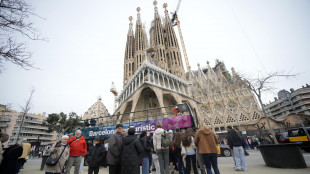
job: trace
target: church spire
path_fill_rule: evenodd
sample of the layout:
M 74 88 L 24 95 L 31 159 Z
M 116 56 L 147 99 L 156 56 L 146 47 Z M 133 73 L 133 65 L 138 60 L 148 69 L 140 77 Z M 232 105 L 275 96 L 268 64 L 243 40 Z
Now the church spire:
M 129 18 L 130 23 L 129 24 L 129 28 L 127 36 L 127 40 L 126 44 L 124 60 L 124 76 L 123 85 L 125 86 L 127 82 L 131 77 L 134 73 L 135 66 L 134 59 L 134 35 L 132 27 L 133 24 L 132 23 L 133 18 L 131 15 Z
M 151 41 L 152 45 L 151 45 L 156 51 L 156 65 L 166 71 L 168 71 L 166 56 L 164 40 L 164 36 L 162 23 L 158 13 L 157 2 L 156 0 L 153 1 L 154 9 L 155 13 L 154 14 L 154 19 L 152 23 L 153 27 L 152 25 L 151 33 L 150 34 L 152 39 Z
M 134 71 L 136 71 L 142 64 L 145 59 L 144 51 L 146 48 L 147 37 L 144 31 L 140 16 L 140 7 L 137 7 L 137 17 L 135 33 L 135 37 L 134 46 L 135 52 L 134 57 L 135 67 Z
M 179 46 L 175 32 L 173 28 L 172 24 L 167 8 L 167 3 L 165 3 L 164 2 L 163 7 L 165 10 L 165 23 L 164 27 L 165 37 L 166 55 L 167 57 L 168 71 L 173 74 L 183 79 L 185 79 L 185 73 L 183 65 L 183 63 Z

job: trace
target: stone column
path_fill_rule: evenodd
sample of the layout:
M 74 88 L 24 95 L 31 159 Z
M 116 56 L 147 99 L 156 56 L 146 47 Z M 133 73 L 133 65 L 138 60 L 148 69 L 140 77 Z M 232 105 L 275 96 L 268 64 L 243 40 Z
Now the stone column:
M 176 90 L 174 80 L 175 79 L 172 79 L 173 89 L 175 92 Z
M 147 71 L 148 81 L 151 82 L 150 77 L 150 71 L 148 67 Z
M 161 76 L 162 76 L 163 84 L 164 89 L 166 86 L 165 85 L 165 81 L 163 73 Z
M 171 89 L 170 82 L 170 78 L 168 77 L 167 76 L 168 88 Z
M 157 84 L 156 83 L 154 75 L 154 71 L 152 71 L 152 77 L 153 79 L 152 80 L 153 84 Z
M 139 73 L 139 81 L 138 79 L 139 83 L 139 87 L 141 85 L 140 81 L 141 77 L 141 73 Z
M 142 72 L 142 82 L 144 82 L 144 69 Z
M 180 88 L 178 80 L 176 83 L 177 83 L 178 88 L 177 92 L 180 92 Z
M 158 81 L 157 82 L 159 86 L 161 86 L 160 81 L 159 73 L 157 71 L 157 77 Z

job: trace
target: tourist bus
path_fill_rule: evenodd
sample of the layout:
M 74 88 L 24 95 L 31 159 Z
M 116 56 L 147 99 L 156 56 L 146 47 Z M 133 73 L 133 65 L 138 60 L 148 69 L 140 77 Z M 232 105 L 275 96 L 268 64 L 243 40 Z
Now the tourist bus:
M 97 125 L 90 127 L 84 127 L 86 126 L 80 128 L 82 135 L 85 139 L 87 143 L 87 151 L 89 152 L 90 148 L 93 147 L 93 142 L 94 138 L 98 136 L 103 138 L 103 140 L 107 139 L 115 133 L 116 124 L 121 123 L 126 131 L 133 126 L 136 130 L 136 134 L 140 134 L 141 132 L 146 130 L 152 133 L 155 131 L 157 122 L 161 122 L 163 129 L 168 130 L 173 130 L 177 128 L 184 128 L 195 127 L 199 124 L 195 110 L 195 108 L 193 112 L 188 103 L 183 103 L 181 104 L 158 108 L 153 108 L 145 110 L 133 112 L 129 112 L 122 114 L 118 115 L 104 116 L 95 118 Z M 125 117 L 129 118 L 130 115 L 132 115 L 130 119 L 124 119 Z M 178 110 L 178 113 L 175 112 L 176 106 Z M 87 165 L 87 161 L 85 158 L 85 165 Z M 106 121 L 102 122 L 101 123 L 101 119 Z

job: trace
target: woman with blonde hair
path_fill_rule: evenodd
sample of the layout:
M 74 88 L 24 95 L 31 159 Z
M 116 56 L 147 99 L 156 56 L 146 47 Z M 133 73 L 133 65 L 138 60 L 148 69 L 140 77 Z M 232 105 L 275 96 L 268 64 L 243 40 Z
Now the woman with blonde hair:
M 50 154 L 50 158 L 59 158 L 59 159 L 56 165 L 52 166 L 45 165 L 45 174 L 62 174 L 65 163 L 69 156 L 70 149 L 67 143 L 67 142 L 69 138 L 67 135 L 63 135 L 65 136 L 62 136 L 61 141 L 59 142 L 54 143 L 48 150 L 48 151 L 51 155 Z
M 160 166 L 160 173 L 163 174 L 169 174 L 169 144 L 167 148 L 163 143 L 162 145 L 162 138 L 165 137 L 169 137 L 168 133 L 162 128 L 162 124 L 159 122 L 157 122 L 156 125 L 156 129 L 153 135 L 153 140 L 154 150 L 158 156 L 158 158 Z

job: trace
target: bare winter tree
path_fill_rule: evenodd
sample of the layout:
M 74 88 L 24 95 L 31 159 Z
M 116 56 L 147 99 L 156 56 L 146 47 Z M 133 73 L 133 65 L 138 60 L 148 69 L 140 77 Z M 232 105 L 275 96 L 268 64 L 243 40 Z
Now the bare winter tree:
M 30 15 L 40 17 L 34 13 L 34 9 L 28 3 L 23 0 L 0 0 L 0 73 L 4 68 L 5 62 L 10 62 L 26 70 L 36 68 L 33 63 L 31 59 L 32 53 L 27 50 L 27 45 L 24 38 L 32 40 L 46 40 L 41 38 L 38 31 L 29 20 Z
M 249 78 L 244 76 L 240 78 L 245 81 L 249 87 L 251 91 L 253 91 L 257 98 L 262 108 L 264 116 L 266 118 L 270 133 L 272 134 L 275 144 L 278 144 L 278 142 L 275 136 L 275 134 L 272 128 L 271 127 L 269 118 L 266 113 L 265 109 L 263 106 L 262 97 L 265 93 L 272 92 L 276 89 L 272 84 L 275 82 L 273 80 L 276 78 L 284 78 L 288 79 L 296 76 L 296 74 L 288 74 L 277 72 L 272 72 L 264 75 L 261 75 L 261 73 L 258 73 L 258 76 L 255 78 Z
M 19 138 L 20 136 L 21 130 L 24 120 L 25 117 L 28 113 L 32 107 L 32 101 L 33 93 L 36 91 L 33 89 L 32 88 L 30 94 L 29 98 L 25 101 L 25 105 L 23 106 L 21 106 L 22 114 L 22 119 L 19 126 L 19 131 L 17 135 L 16 143 L 18 143 Z

